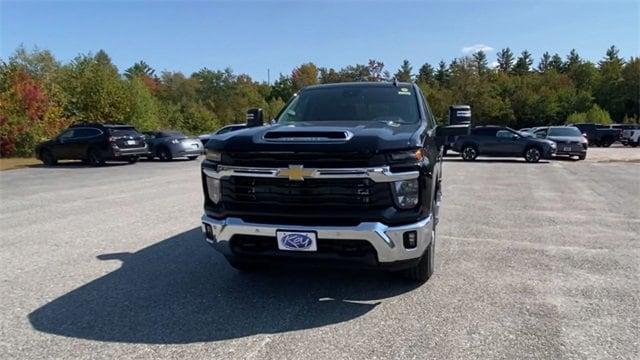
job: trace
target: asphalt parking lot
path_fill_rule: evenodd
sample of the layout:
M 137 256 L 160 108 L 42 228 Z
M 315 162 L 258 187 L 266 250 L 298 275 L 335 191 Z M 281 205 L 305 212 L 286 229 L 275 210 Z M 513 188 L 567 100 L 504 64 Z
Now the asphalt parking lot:
M 200 239 L 199 224 L 202 205 L 199 162 L 181 161 L 170 163 L 153 162 L 92 168 L 73 164 L 52 168 L 38 167 L 0 172 L 0 262 L 0 358 L 275 358 L 279 359 L 468 358 L 637 358 L 640 348 L 640 163 L 627 160 L 640 154 L 639 149 L 591 149 L 588 161 L 556 161 L 528 164 L 520 159 L 494 159 L 465 163 L 449 157 L 444 166 L 444 200 L 438 232 L 436 273 L 427 284 L 417 287 L 390 274 L 325 270 L 276 270 L 250 275 L 237 273 Z

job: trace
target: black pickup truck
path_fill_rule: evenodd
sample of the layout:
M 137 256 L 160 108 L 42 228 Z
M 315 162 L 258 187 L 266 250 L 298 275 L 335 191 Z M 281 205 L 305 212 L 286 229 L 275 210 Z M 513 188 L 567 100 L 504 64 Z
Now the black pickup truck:
M 424 96 L 416 85 L 408 83 L 374 83 L 363 82 L 311 86 L 300 91 L 288 102 L 270 125 L 250 127 L 211 138 L 206 147 L 206 158 L 201 165 L 205 213 L 202 218 L 202 228 L 206 241 L 223 254 L 232 266 L 240 270 L 253 270 L 269 263 L 371 267 L 399 271 L 418 282 L 426 282 L 433 272 L 436 231 L 441 193 L 441 149 L 436 140 L 436 124 Z M 262 111 L 255 109 L 248 113 L 248 124 L 262 124 Z
M 572 124 L 577 128 L 585 135 L 590 145 L 595 146 L 609 147 L 616 141 L 620 140 L 622 133 L 620 129 L 611 128 L 604 125 L 594 124 L 583 123 L 579 124 Z

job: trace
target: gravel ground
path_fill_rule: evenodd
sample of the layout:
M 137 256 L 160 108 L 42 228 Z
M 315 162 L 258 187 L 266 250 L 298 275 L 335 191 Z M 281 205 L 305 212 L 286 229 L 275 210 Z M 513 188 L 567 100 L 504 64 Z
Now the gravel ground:
M 201 240 L 198 226 L 202 203 L 198 162 L 180 161 L 169 163 L 150 162 L 94 168 L 66 165 L 53 168 L 37 167 L 0 172 L 0 264 L 0 358 L 272 358 L 276 359 L 499 358 L 637 358 L 640 351 L 640 210 L 640 164 L 622 161 L 639 153 L 640 149 L 590 149 L 588 161 L 554 161 L 528 165 L 521 160 L 495 159 L 464 163 L 449 157 L 444 166 L 444 200 L 438 233 L 436 273 L 427 284 L 417 287 L 386 273 L 325 270 L 277 270 L 247 275 L 238 273 Z

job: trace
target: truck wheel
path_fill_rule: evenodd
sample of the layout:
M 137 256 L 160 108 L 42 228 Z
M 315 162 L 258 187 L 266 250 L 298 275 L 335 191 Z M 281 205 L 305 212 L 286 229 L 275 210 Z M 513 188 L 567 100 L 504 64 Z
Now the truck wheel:
M 168 161 L 172 160 L 172 155 L 170 151 L 166 148 L 161 148 L 158 153 L 158 156 L 161 161 Z
M 56 165 L 58 161 L 57 160 L 53 154 L 48 150 L 43 150 L 40 155 L 41 160 L 45 165 L 50 166 Z
M 586 154 L 582 155 L 580 155 L 578 156 L 578 160 L 585 160 L 586 158 Z
M 472 161 L 476 159 L 478 155 L 478 153 L 475 147 L 468 145 L 464 147 L 463 148 L 461 154 L 462 159 L 466 161 Z
M 602 143 L 602 147 L 610 147 L 612 144 L 614 142 L 609 139 L 604 139 Z
M 95 167 L 104 165 L 105 161 L 104 157 L 102 155 L 99 150 L 94 148 L 89 151 L 88 158 L 90 165 Z
M 526 150 L 525 153 L 524 157 L 526 161 L 532 163 L 536 163 L 540 160 L 541 156 L 541 153 L 539 149 L 535 147 L 531 147 Z
M 425 252 L 420 259 L 419 263 L 413 267 L 408 269 L 404 272 L 404 276 L 409 279 L 418 283 L 425 283 L 432 276 L 434 271 L 435 255 L 436 229 L 435 224 L 432 221 L 432 240 Z

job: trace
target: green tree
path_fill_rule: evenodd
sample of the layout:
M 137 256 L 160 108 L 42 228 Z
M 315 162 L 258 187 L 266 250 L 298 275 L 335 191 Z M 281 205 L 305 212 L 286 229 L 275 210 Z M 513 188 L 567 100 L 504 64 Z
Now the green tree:
M 102 50 L 94 55 L 80 55 L 62 69 L 61 86 L 68 95 L 69 99 L 65 105 L 65 114 L 71 119 L 96 122 L 119 121 L 126 121 L 130 103 L 127 98 L 126 83 L 121 79 L 117 70 L 106 53 Z
M 629 89 L 625 88 L 623 74 L 624 60 L 618 56 L 619 51 L 615 46 L 611 46 L 607 51 L 605 57 L 599 63 L 599 67 L 598 71 L 594 70 L 599 76 L 597 83 L 592 86 L 595 88 L 594 95 L 597 103 L 601 106 L 609 110 L 613 118 L 617 121 L 622 121 L 627 112 L 625 103 L 626 93 Z
M 498 70 L 501 72 L 506 73 L 510 72 L 513 65 L 514 60 L 514 56 L 511 50 L 507 47 L 508 48 L 504 48 L 498 52 L 497 56 Z
M 529 73 L 531 67 L 533 63 L 533 59 L 531 54 L 525 49 L 518 58 L 512 70 L 515 74 L 522 75 Z
M 549 63 L 549 69 L 553 69 L 557 72 L 562 72 L 564 69 L 564 63 L 562 59 L 559 54 L 555 53 L 552 57 Z
M 427 84 L 433 84 L 435 81 L 435 71 L 433 67 L 428 63 L 424 63 L 420 68 L 418 73 L 417 80 L 418 83 Z
M 152 130 L 160 128 L 162 125 L 159 120 L 159 106 L 156 99 L 149 90 L 142 80 L 134 77 L 127 84 L 127 90 L 129 103 L 127 112 L 125 118 L 127 122 L 133 125 L 139 130 Z
M 154 78 L 155 70 L 151 67 L 145 62 L 141 60 L 132 66 L 125 70 L 124 74 L 128 79 L 132 79 L 136 77 L 141 77 Z
M 474 65 L 478 74 L 483 75 L 488 71 L 488 62 L 486 54 L 484 51 L 478 51 L 472 55 Z
M 539 62 L 538 66 L 538 70 L 540 73 L 544 73 L 551 69 L 551 56 L 548 52 L 544 52 Z
M 446 86 L 448 82 L 450 77 L 450 73 L 446 63 L 442 60 L 441 60 L 438 65 L 438 69 L 436 70 L 435 79 L 441 87 L 442 86 Z
M 569 72 L 575 67 L 582 63 L 582 60 L 575 49 L 572 49 L 567 57 L 567 60 L 565 64 L 564 62 L 564 70 L 568 72 Z
M 412 80 L 412 67 L 409 61 L 405 59 L 403 62 L 401 66 L 395 74 L 395 78 L 399 81 L 406 82 L 411 82 Z
M 622 71 L 622 81 L 621 86 L 622 100 L 624 107 L 625 117 L 629 119 L 635 119 L 636 124 L 640 116 L 640 57 L 632 57 L 625 64 Z

